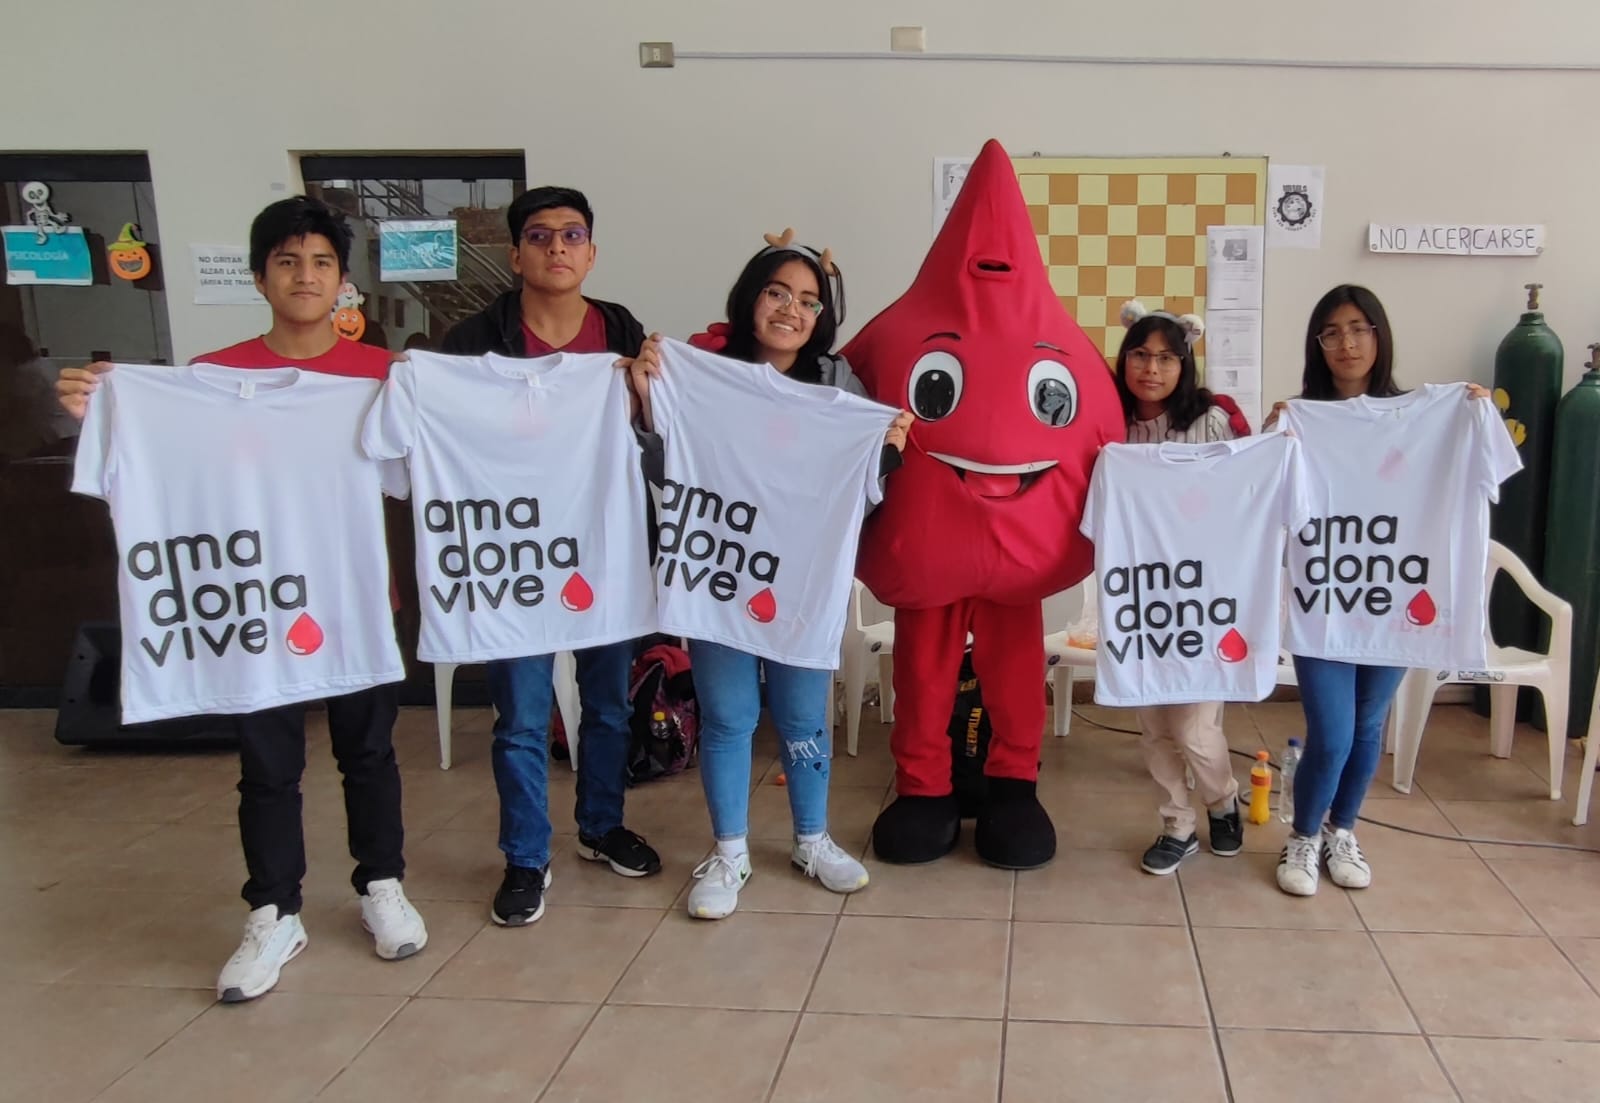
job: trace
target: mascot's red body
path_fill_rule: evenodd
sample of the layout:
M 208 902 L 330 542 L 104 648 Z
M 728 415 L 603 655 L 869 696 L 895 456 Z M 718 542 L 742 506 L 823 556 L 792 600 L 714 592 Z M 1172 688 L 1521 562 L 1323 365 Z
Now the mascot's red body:
M 1045 717 L 1042 599 L 1078 583 L 1092 569 L 1092 547 L 1078 531 L 1090 475 L 1100 446 L 1125 437 L 1121 406 L 1104 358 L 1062 306 L 1049 283 L 1028 211 L 1006 152 L 994 141 L 986 144 L 912 286 L 842 350 L 874 398 L 916 414 L 902 466 L 864 530 L 857 574 L 879 599 L 896 609 L 894 752 L 898 801 L 883 813 L 874 831 L 875 849 L 887 861 L 915 862 L 936 859 L 956 845 L 960 812 L 952 790 L 949 722 L 968 633 L 993 732 L 986 765 L 989 796 L 977 824 L 978 853 L 993 864 L 1019 869 L 1042 864 L 1054 855 L 1056 835 L 1035 791 Z

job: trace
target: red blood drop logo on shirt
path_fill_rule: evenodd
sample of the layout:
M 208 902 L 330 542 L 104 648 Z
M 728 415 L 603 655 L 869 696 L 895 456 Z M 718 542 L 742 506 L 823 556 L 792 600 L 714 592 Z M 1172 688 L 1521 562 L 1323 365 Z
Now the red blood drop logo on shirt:
M 777 610 L 776 600 L 772 590 L 768 587 L 756 594 L 747 604 L 747 611 L 751 618 L 763 624 L 772 622 L 775 617 Z
M 1230 629 L 1221 640 L 1216 649 L 1217 656 L 1226 663 L 1237 663 L 1242 661 L 1249 655 L 1249 649 L 1247 643 L 1237 629 Z
M 1432 624 L 1436 618 L 1437 610 L 1435 603 L 1426 590 L 1421 590 L 1406 607 L 1406 617 L 1411 624 L 1419 626 L 1427 626 Z
M 286 645 L 291 653 L 301 656 L 311 655 L 321 648 L 324 641 L 324 634 L 320 625 L 307 613 L 301 613 L 290 628 L 286 638 Z
M 592 606 L 594 599 L 593 589 L 580 573 L 574 573 L 564 586 L 560 594 L 561 603 L 569 610 L 576 612 L 585 612 Z

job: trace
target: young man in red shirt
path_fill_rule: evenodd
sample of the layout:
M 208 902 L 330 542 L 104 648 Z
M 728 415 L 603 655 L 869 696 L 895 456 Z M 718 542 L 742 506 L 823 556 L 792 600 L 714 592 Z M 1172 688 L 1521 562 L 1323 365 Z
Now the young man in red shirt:
M 307 937 L 299 916 L 305 863 L 300 784 L 305 764 L 305 707 L 302 703 L 237 716 L 241 766 L 239 824 L 248 875 L 242 894 L 251 909 L 241 946 L 220 972 L 216 991 L 223 1002 L 238 1002 L 262 995 L 276 984 L 282 967 L 306 946 Z M 330 322 L 338 291 L 347 274 L 352 235 L 341 214 L 314 199 L 294 197 L 270 205 L 255 218 L 250 231 L 250 261 L 257 287 L 272 308 L 272 326 L 265 335 L 198 357 L 193 361 L 239 368 L 272 368 L 293 365 L 318 373 L 384 379 L 393 355 L 387 350 L 338 338 Z M 343 777 L 349 848 L 357 863 L 351 881 L 360 898 L 362 918 L 381 959 L 398 960 L 419 952 L 427 943 L 427 929 L 400 886 L 404 874 L 401 784 L 391 736 L 398 708 L 396 686 L 382 685 L 325 701 L 332 749 Z M 62 370 L 56 387 L 61 406 L 81 419 L 108 363 Z
M 586 298 L 581 287 L 596 261 L 592 209 L 580 191 L 542 186 L 521 194 L 508 209 L 512 268 L 521 281 L 482 312 L 457 324 L 445 337 L 440 350 L 445 354 L 532 357 L 558 352 L 611 353 L 630 360 L 643 344 L 645 332 L 631 313 L 617 304 Z M 495 707 L 493 764 L 501 808 L 500 846 L 508 864 L 490 916 L 501 926 L 522 926 L 541 917 L 549 879 L 551 829 L 548 795 L 548 730 L 553 700 L 552 654 L 488 663 L 488 684 Z M 579 856 L 608 863 L 615 872 L 632 878 L 660 872 L 658 853 L 622 823 L 630 720 L 629 683 L 635 645 L 628 641 L 576 653 L 581 712 L 576 812 Z

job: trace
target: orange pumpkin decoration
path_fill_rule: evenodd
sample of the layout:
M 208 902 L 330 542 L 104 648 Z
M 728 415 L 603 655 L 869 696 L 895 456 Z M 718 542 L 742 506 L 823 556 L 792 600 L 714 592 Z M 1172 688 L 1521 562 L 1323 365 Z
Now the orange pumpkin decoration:
M 152 259 L 144 242 L 137 237 L 138 227 L 133 222 L 124 225 L 116 241 L 109 245 L 107 251 L 110 270 L 115 276 L 128 281 L 136 281 L 148 275 L 152 268 Z
M 357 309 L 353 307 L 340 308 L 334 315 L 332 324 L 337 335 L 345 340 L 358 341 L 364 335 L 366 324 L 364 315 Z
M 144 278 L 150 273 L 152 265 L 150 254 L 144 246 L 136 246 L 130 249 L 112 250 L 109 254 L 112 273 L 125 280 L 134 281 Z

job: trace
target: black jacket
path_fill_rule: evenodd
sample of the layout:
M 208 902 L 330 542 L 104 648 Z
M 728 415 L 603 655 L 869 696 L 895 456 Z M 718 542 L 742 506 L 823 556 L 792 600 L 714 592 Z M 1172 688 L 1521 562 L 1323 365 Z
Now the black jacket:
M 481 355 L 492 353 L 515 357 L 527 356 L 521 316 L 521 288 L 516 288 L 503 293 L 487 309 L 458 323 L 448 331 L 442 342 L 440 352 L 450 355 Z M 604 322 L 608 351 L 620 356 L 632 357 L 637 354 L 645 338 L 643 327 L 625 307 L 614 303 L 586 298 L 587 302 L 601 313 Z

